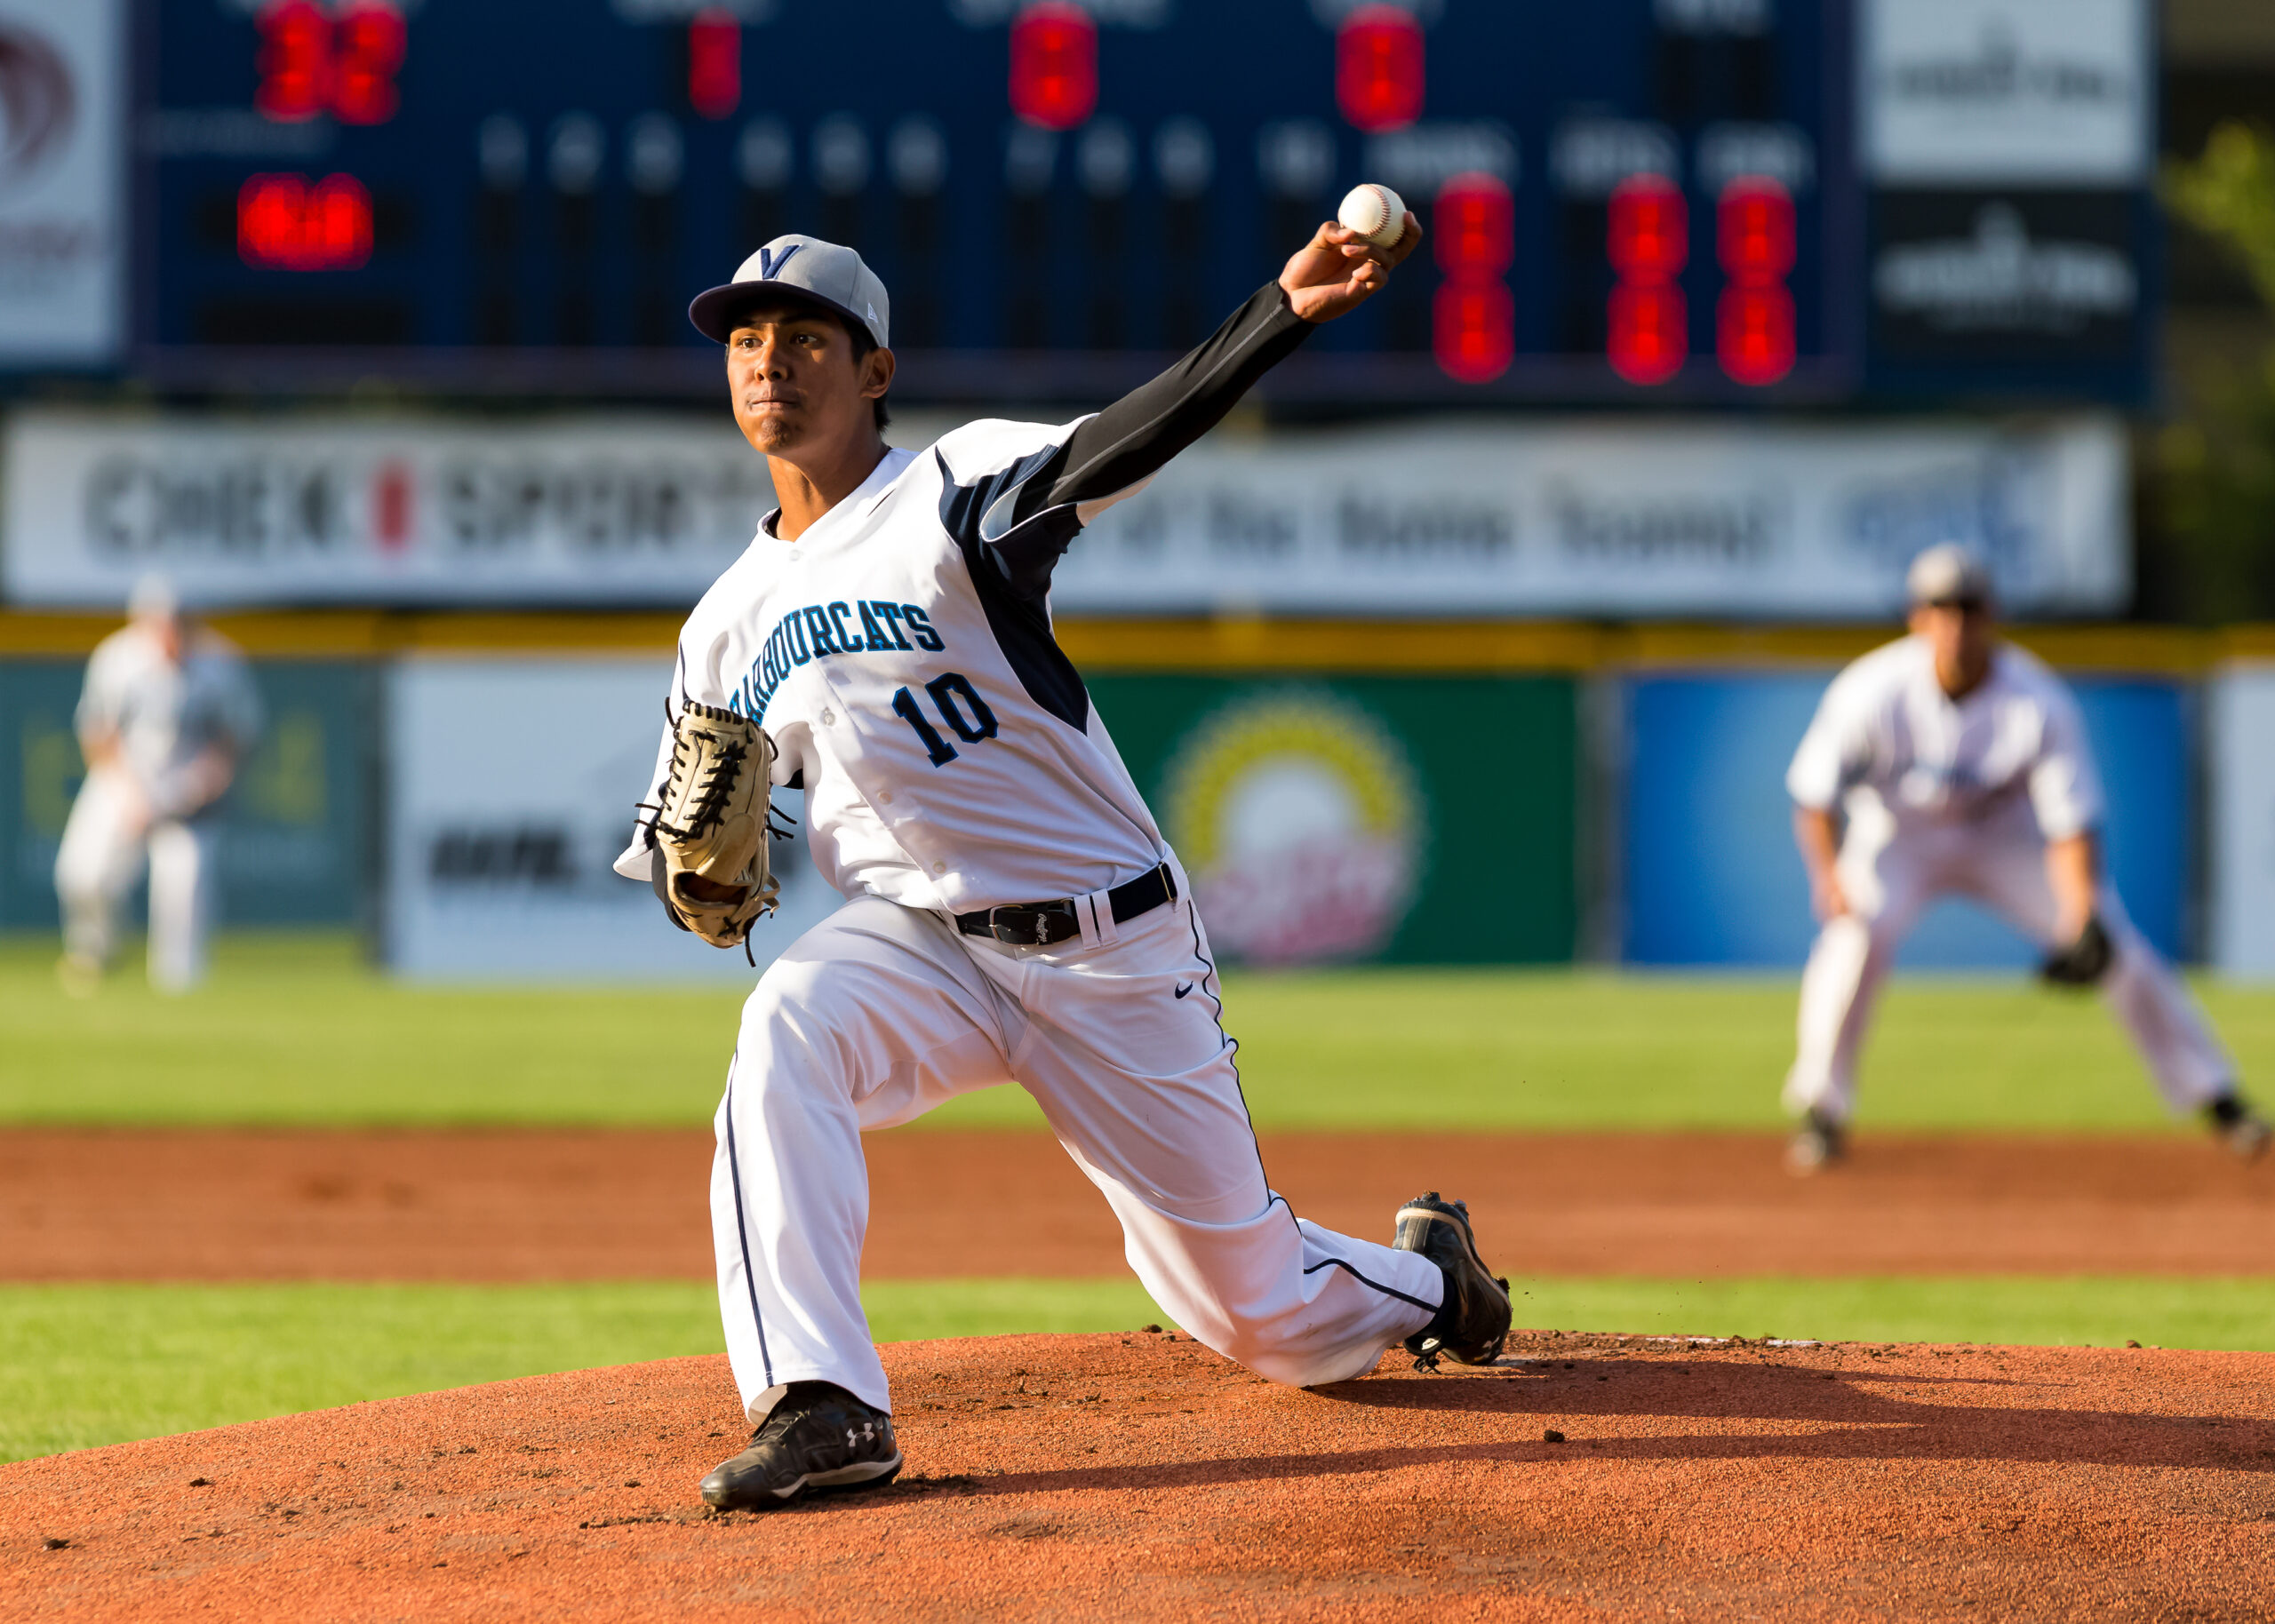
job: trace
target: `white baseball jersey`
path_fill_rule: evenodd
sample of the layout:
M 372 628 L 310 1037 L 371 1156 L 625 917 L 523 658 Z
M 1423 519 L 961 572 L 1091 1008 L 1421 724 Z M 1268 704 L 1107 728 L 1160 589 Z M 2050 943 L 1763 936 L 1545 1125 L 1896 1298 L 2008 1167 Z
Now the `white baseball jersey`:
M 2055 948 L 2059 910 L 2045 863 L 2045 843 L 2099 828 L 2104 798 L 2073 697 L 2056 676 L 2029 653 L 2000 644 L 1984 683 L 1956 702 L 1937 683 L 1928 642 L 1910 636 L 1856 660 L 1829 688 L 1787 774 L 1787 789 L 1800 806 L 1849 812 L 1837 871 L 1848 911 L 1824 924 L 1803 973 L 1796 1057 L 1784 1089 L 1787 1109 L 1846 1121 L 1855 1107 L 1859 1056 L 1875 1000 L 1914 921 L 1937 897 L 1958 893 L 1987 906 L 2042 947 Z M 2132 1037 L 2166 1101 L 2175 1111 L 2197 1109 L 2231 1086 L 2235 1068 L 2181 983 L 2127 917 L 2116 890 L 2104 880 L 2095 904 L 2116 951 L 2099 991 Z
M 1786 786 L 1796 804 L 1826 811 L 1844 802 L 1853 813 L 1861 800 L 1883 808 L 1898 826 L 1977 823 L 2026 799 L 2045 840 L 2061 840 L 2099 827 L 2103 813 L 2103 794 L 2074 698 L 2060 680 L 2036 657 L 2008 644 L 1996 648 L 1990 673 L 1976 689 L 1954 702 L 1936 681 L 1930 647 L 1920 637 L 1907 637 L 1867 654 L 1846 668 L 1827 690 L 1788 770 Z
M 809 846 L 824 877 L 844 896 L 874 895 L 910 907 L 955 912 L 1091 895 L 1139 876 L 1164 861 L 1168 849 L 1074 667 L 1054 641 L 1044 601 L 1011 586 L 996 550 L 1058 553 L 1098 513 L 1137 486 L 1097 501 L 1047 507 L 1016 528 L 1045 533 L 1014 537 L 1009 520 L 1019 489 L 1078 428 L 990 420 L 965 426 L 922 452 L 892 450 L 862 485 L 791 543 L 775 537 L 770 514 L 750 548 L 705 594 L 681 633 L 670 715 L 690 700 L 729 708 L 758 722 L 776 743 L 775 784 L 804 788 Z M 615 868 L 629 878 L 651 878 L 653 812 L 644 813 Z M 667 726 L 649 804 L 658 803 L 670 767 L 671 734 Z
M 233 644 L 209 629 L 194 630 L 179 665 L 165 657 L 156 639 L 143 627 L 131 625 L 102 640 L 91 657 L 76 721 L 82 736 L 116 732 L 126 767 L 144 788 L 163 800 L 171 777 L 204 750 L 220 744 L 242 755 L 257 740 L 263 720 L 261 704 L 246 663 Z

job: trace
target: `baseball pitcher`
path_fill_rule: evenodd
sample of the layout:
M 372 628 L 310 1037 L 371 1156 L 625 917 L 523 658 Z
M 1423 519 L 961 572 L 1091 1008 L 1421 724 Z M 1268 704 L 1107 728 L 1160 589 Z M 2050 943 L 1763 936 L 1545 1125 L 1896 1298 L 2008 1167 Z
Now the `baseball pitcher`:
M 880 1485 L 900 1469 L 887 1383 L 858 1295 L 867 1206 L 861 1132 L 905 1123 L 962 1092 L 1016 1081 L 1122 1224 L 1129 1262 L 1158 1302 L 1205 1344 L 1277 1381 L 1313 1385 L 1364 1374 L 1390 1344 L 1477 1364 L 1496 1358 L 1511 1320 L 1507 1290 L 1482 1265 L 1462 1205 L 1425 1195 L 1398 1212 L 1392 1246 L 1346 1238 L 1297 1219 L 1269 1185 L 1244 1107 L 1208 936 L 1185 877 L 1051 627 L 1052 570 L 1095 515 L 1139 488 L 1311 333 L 1376 293 L 1420 236 L 1409 214 L 1402 240 L 1383 250 L 1330 223 L 1189 356 L 1103 412 L 1065 425 L 978 421 L 920 451 L 888 448 L 881 434 L 893 370 L 886 289 L 853 251 L 796 235 L 772 241 L 690 306 L 696 326 L 723 346 L 737 422 L 769 463 L 780 504 L 684 625 L 654 784 L 618 872 L 652 882 L 672 918 L 721 946 L 738 945 L 772 898 L 765 854 L 769 784 L 801 792 L 813 859 L 848 903 L 776 959 L 747 1001 L 718 1116 L 711 1203 L 725 1338 L 754 1438 L 700 1485 L 714 1508 L 779 1506 L 810 1491 Z
M 99 644 L 90 662 L 75 721 L 88 772 L 67 821 L 54 869 L 66 943 L 60 973 L 66 989 L 79 996 L 92 992 L 114 956 L 120 906 L 147 864 L 148 875 L 148 975 L 153 986 L 168 993 L 188 991 L 203 977 L 211 919 L 217 805 L 261 729 L 263 711 L 248 668 L 233 644 L 186 616 L 165 582 L 149 577 L 137 585 L 130 603 L 130 623 Z
M 2247 1161 L 2264 1152 L 2271 1132 L 2239 1092 L 2235 1067 L 2177 978 L 2128 919 L 2102 864 L 2103 792 L 2073 697 L 2055 674 L 2030 654 L 1996 640 L 1988 572 L 1964 548 L 1946 544 L 1922 552 L 1909 570 L 1910 635 L 1856 660 L 1829 688 L 1787 773 L 1797 836 L 1822 927 L 1802 975 L 1797 1056 L 1784 1088 L 1786 1108 L 1802 1120 L 1786 1154 L 1791 1170 L 1808 1174 L 1841 1157 L 1855 1097 L 1856 1062 L 1874 1000 L 1901 942 L 1921 912 L 1940 895 L 1962 894 L 1988 905 L 2047 949 L 2041 974 L 2053 983 L 2095 987 L 2129 1033 L 2170 1109 L 2200 1112 L 2218 1139 Z

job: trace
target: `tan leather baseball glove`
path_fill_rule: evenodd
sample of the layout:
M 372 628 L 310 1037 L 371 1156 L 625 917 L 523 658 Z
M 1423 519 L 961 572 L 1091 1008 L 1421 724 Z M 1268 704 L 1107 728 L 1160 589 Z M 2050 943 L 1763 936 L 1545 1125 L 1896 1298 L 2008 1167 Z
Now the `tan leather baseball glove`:
M 757 916 L 776 908 L 778 886 L 769 871 L 768 838 L 770 771 L 776 753 L 770 739 L 754 722 L 730 711 L 688 701 L 675 725 L 672 768 L 653 827 L 662 864 L 659 889 L 675 922 L 722 949 L 744 943 Z

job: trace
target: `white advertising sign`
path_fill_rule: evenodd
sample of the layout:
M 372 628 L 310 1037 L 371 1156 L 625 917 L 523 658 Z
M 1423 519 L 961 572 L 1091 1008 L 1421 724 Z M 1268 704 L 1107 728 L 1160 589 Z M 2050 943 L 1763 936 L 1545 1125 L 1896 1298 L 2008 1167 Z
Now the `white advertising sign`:
M 670 661 L 579 657 L 572 660 L 417 659 L 394 664 L 387 671 L 388 807 L 383 936 L 389 967 L 412 979 L 755 982 L 757 975 L 740 951 L 721 951 L 671 925 L 650 886 L 624 880 L 611 871 L 654 768 Z M 802 837 L 775 843 L 771 858 L 782 883 L 781 910 L 754 929 L 751 945 L 761 967 L 842 901 L 813 868 Z M 802 817 L 801 796 L 783 793 L 783 810 Z
M 12 601 L 47 605 L 116 606 L 140 574 L 162 571 L 195 603 L 387 602 L 690 603 L 749 543 L 758 518 L 774 505 L 764 460 L 751 451 L 728 416 L 477 422 L 127 416 L 31 410 L 10 420 L 5 448 L 5 588 Z
M 1920 549 L 1952 538 L 1976 545 L 1991 563 L 2008 609 L 2024 614 L 2113 612 L 2128 601 L 2130 582 L 2126 443 L 2114 419 L 2079 418 L 2006 432 L 1986 426 L 1812 428 L 1723 422 L 1576 425 L 1448 423 L 1243 438 L 1217 434 L 1180 457 L 1140 494 L 1105 513 L 1068 553 L 1055 579 L 1054 607 L 1083 613 L 1230 612 L 1884 617 L 1901 609 L 1904 569 Z
M 1954 537 L 1982 549 L 2018 613 L 2105 613 L 2123 608 L 2130 591 L 2127 454 L 2116 420 L 2085 416 L 2008 429 L 1976 423 L 1818 427 L 1756 422 L 1464 420 L 1357 429 L 1211 435 L 1098 522 L 1071 550 L 1057 577 L 1056 609 L 1079 613 L 1540 614 L 1881 617 L 1900 604 L 1903 567 L 1921 547 Z M 625 418 L 504 425 L 108 417 L 37 410 L 17 415 L 6 437 L 4 583 L 15 603 L 116 608 L 141 573 L 160 569 L 198 604 L 343 602 L 690 604 L 745 546 L 771 498 L 764 466 L 726 421 Z M 895 441 L 921 447 L 948 425 L 936 419 L 895 424 Z
M 2225 973 L 2275 980 L 2275 665 L 2247 665 L 2230 667 L 2212 683 L 2210 730 L 2212 961 Z
M 0 367 L 95 364 L 112 360 L 122 346 L 125 242 L 124 146 L 124 0 L 0 0 Z
M 1864 0 L 1860 26 L 1859 112 L 1865 174 L 1880 184 L 1918 185 L 2040 182 L 2079 186 L 2132 186 L 2145 179 L 2149 161 L 2152 58 L 2149 0 Z

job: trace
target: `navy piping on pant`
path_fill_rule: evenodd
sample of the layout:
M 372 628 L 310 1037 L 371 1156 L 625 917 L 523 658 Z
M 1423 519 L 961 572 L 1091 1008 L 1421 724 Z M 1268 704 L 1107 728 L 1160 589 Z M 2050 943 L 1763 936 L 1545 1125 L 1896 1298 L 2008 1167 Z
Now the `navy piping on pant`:
M 1213 1019 L 1220 1035 L 1220 1047 L 1232 1049 L 1233 1056 L 1228 1062 L 1234 1075 L 1236 1093 L 1241 1101 L 1244 1119 L 1249 1126 L 1260 1174 L 1269 1192 L 1271 1182 L 1246 1101 L 1237 1061 L 1238 1043 L 1225 1031 L 1222 1023 L 1223 1006 L 1220 989 L 1209 986 L 1217 975 L 1215 965 L 1201 950 L 1196 908 L 1190 899 L 1185 899 L 1189 925 L 1193 937 L 1195 959 L 1202 966 L 1201 989 L 1214 1005 Z M 1292 1223 L 1295 1216 L 1290 1206 L 1289 1214 Z
M 740 1181 L 738 1158 L 733 1123 L 734 1067 L 730 1064 L 725 1114 L 727 1144 L 740 1247 L 751 1310 L 757 1333 L 767 1388 L 775 1386 L 762 1319 L 756 1294 Z
M 1369 1278 L 1354 1267 L 1343 1260 L 1329 1257 L 1302 1270 L 1306 1276 L 1321 1269 L 1331 1266 L 1342 1269 L 1361 1283 L 1385 1295 L 1402 1301 L 1435 1317 L 1443 1303 L 1432 1304 Z

